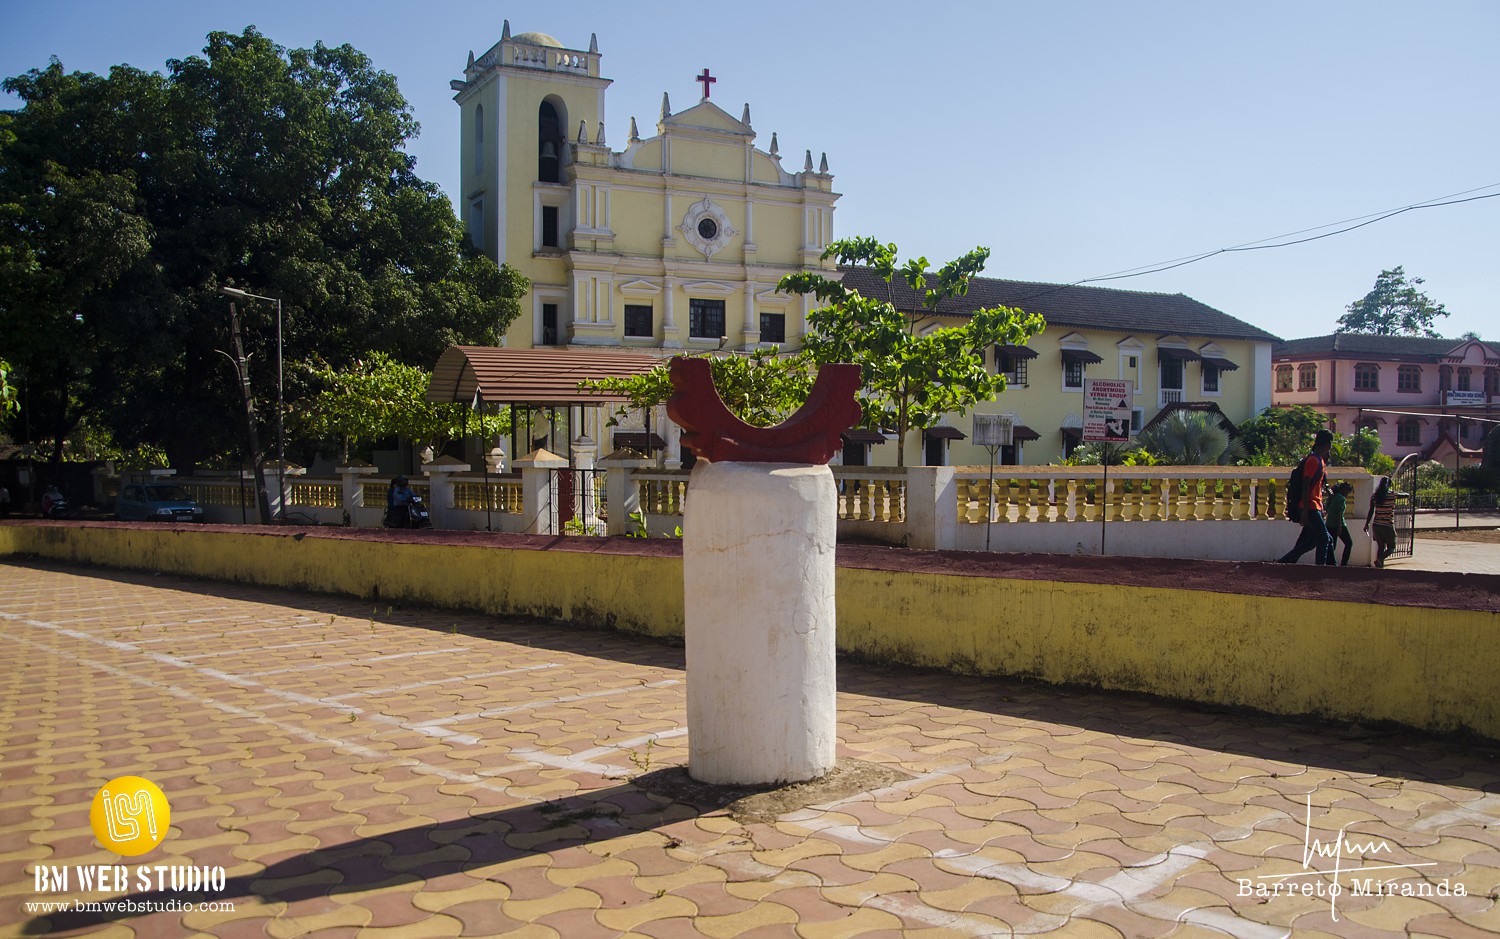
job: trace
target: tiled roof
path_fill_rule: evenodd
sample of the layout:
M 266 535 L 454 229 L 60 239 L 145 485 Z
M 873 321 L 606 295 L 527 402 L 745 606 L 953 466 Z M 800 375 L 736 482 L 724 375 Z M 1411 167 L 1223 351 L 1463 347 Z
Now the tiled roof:
M 661 364 L 661 360 L 647 354 L 612 350 L 533 349 L 527 350 L 455 345 L 444 351 L 435 366 L 428 393 L 428 401 L 470 403 L 477 393 L 482 403 L 524 403 L 538 406 L 545 405 L 598 404 L 622 399 L 622 395 L 578 389 L 582 380 L 610 377 L 626 377 L 644 373 Z
M 1042 314 L 1051 327 L 1086 328 L 1272 342 L 1280 341 L 1274 335 L 1184 295 L 1131 291 L 974 277 L 965 297 L 943 301 L 938 308 L 939 313 L 962 315 L 979 308 L 1006 306 Z M 894 291 L 894 301 L 899 310 L 915 312 L 921 308 L 920 299 L 897 278 L 889 286 L 868 268 L 842 267 L 843 283 L 870 297 L 886 298 L 888 289 Z
M 1346 355 L 1434 358 L 1445 354 L 1466 342 L 1462 339 L 1457 339 L 1348 333 L 1335 333 L 1331 335 L 1290 340 L 1279 343 L 1273 347 L 1273 356 Z

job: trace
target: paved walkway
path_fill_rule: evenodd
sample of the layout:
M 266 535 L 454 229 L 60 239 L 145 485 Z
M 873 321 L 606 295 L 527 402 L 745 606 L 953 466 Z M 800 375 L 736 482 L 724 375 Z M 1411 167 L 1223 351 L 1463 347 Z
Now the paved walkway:
M 739 804 L 684 784 L 684 676 L 680 648 L 578 629 L 143 575 L 0 563 L 0 934 L 48 932 L 121 936 L 567 936 L 996 936 L 1049 933 L 1067 937 L 1479 936 L 1500 933 L 1500 762 L 1493 746 L 1233 715 L 1130 698 L 841 664 L 839 750 L 853 772 L 875 766 L 888 774 L 880 789 L 818 795 L 813 805 Z M 135 910 L 42 914 L 39 904 L 120 898 L 122 891 L 39 889 L 37 867 L 130 864 L 227 869 L 225 888 L 177 896 L 128 887 Z M 172 801 L 171 833 L 153 852 L 124 861 L 96 844 L 88 805 L 104 781 L 127 773 L 150 778 Z M 1351 895 L 1357 879 L 1396 894 Z M 232 904 L 232 910 L 182 910 L 182 902 Z M 1307 849 L 1343 844 L 1339 860 Z

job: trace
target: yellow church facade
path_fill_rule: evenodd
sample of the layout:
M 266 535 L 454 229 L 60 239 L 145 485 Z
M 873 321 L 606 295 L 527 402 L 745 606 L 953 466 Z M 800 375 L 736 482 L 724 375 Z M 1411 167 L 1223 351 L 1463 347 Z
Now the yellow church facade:
M 697 78 L 703 93 L 696 105 L 674 113 L 665 93 L 654 135 L 642 137 L 634 115 L 621 126 L 607 120 L 606 101 L 610 80 L 601 76 L 597 39 L 591 38 L 587 50 L 570 49 L 542 32 L 511 33 L 507 21 L 500 41 L 478 58 L 471 54 L 463 79 L 451 83 L 462 114 L 460 215 L 477 249 L 529 276 L 533 284 L 525 312 L 506 334 L 506 347 L 597 346 L 694 351 L 800 345 L 806 328 L 804 299 L 776 293 L 776 283 L 789 272 L 829 268 L 819 257 L 833 236 L 834 191 L 825 156 L 815 167 L 809 150 L 799 172 L 784 169 L 775 134 L 765 150 L 757 146 L 748 103 L 737 118 L 712 100 L 714 78 L 706 69 Z M 619 127 L 625 145 L 618 151 L 609 142 Z

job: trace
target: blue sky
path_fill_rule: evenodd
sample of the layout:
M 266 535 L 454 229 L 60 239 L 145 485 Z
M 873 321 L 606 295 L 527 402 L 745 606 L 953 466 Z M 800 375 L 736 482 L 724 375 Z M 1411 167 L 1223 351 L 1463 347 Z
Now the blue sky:
M 748 101 L 762 148 L 776 131 L 787 168 L 800 169 L 803 150 L 826 153 L 840 193 L 836 234 L 872 234 L 939 263 L 978 244 L 991 247 L 990 276 L 1066 284 L 1295 233 L 1303 239 L 1391 210 L 1465 192 L 1464 198 L 1500 194 L 1499 56 L 1500 2 L 1166 2 L 812 3 L 790 6 L 690 3 L 495 4 L 456 0 L 428 6 L 369 0 L 138 2 L 0 0 L 0 75 L 13 76 L 57 56 L 69 70 L 105 71 L 119 62 L 152 69 L 201 50 L 207 31 L 254 26 L 285 47 L 351 43 L 396 77 L 423 130 L 411 147 L 420 173 L 452 194 L 458 171 L 457 116 L 447 82 L 500 37 L 502 19 L 583 49 L 596 32 L 608 78 L 607 129 L 611 145 L 622 146 L 631 115 L 651 134 L 665 90 L 677 111 L 697 102 L 702 68 L 718 76 L 713 99 L 736 117 Z M 1331 332 L 1345 306 L 1368 292 L 1381 269 L 1403 264 L 1452 315 L 1438 325 L 1450 337 L 1471 330 L 1500 341 L 1500 197 L 1409 212 L 1342 234 L 1291 247 L 1226 253 L 1166 271 L 1101 284 L 1143 291 L 1182 292 L 1287 339 Z

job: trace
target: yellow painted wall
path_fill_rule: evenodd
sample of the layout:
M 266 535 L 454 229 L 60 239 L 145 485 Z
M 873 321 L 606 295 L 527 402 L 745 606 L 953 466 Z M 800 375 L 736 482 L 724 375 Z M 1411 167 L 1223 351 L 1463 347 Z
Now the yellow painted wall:
M 981 674 L 1000 674 L 1257 709 L 1279 714 L 1313 714 L 1347 720 L 1387 720 L 1438 732 L 1467 728 L 1500 739 L 1500 643 L 1494 642 L 1500 614 L 1100 584 L 1021 580 L 841 568 L 837 578 L 838 648 L 859 658 Z M 153 529 L 76 525 L 0 525 L 0 556 L 27 555 L 53 560 L 337 593 L 498 613 L 532 615 L 659 636 L 682 635 L 681 559 L 584 552 L 396 543 L 251 531 Z

